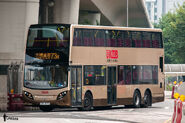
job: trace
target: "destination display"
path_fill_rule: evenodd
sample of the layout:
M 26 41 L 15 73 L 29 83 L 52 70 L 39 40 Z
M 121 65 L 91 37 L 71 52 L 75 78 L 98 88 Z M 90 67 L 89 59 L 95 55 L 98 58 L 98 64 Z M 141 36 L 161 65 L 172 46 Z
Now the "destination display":
M 35 58 L 47 60 L 58 60 L 60 57 L 60 55 L 56 53 L 35 53 Z

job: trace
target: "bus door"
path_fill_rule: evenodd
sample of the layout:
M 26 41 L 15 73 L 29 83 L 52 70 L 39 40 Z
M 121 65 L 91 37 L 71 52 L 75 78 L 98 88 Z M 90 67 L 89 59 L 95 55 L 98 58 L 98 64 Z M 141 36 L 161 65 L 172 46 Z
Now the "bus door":
M 71 73 L 70 71 L 71 75 L 71 100 L 72 106 L 80 106 L 82 103 L 82 67 L 80 66 L 74 66 L 72 67 L 71 68 Z
M 116 94 L 116 67 L 108 67 L 108 76 L 107 91 L 107 95 L 108 97 L 107 98 L 108 104 L 116 104 L 116 97 L 117 99 Z

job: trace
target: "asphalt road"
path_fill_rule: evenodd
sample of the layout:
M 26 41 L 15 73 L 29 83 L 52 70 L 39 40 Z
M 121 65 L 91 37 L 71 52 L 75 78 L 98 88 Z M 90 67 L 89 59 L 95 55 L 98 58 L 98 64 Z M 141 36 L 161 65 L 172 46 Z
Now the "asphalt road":
M 47 123 L 45 122 L 54 123 L 74 123 L 72 122 L 81 123 L 109 123 L 114 122 L 121 123 L 119 122 L 132 123 L 163 123 L 170 119 L 172 117 L 173 111 L 173 100 L 168 98 L 170 97 L 168 95 L 164 102 L 153 104 L 153 106 L 148 108 L 126 108 L 123 106 L 117 106 L 110 108 L 112 109 L 103 110 L 83 111 L 78 111 L 78 110 L 74 108 L 56 109 L 51 112 L 43 112 L 39 110 L 35 111 L 31 111 L 13 112 L 6 112 L 6 115 L 13 119 L 7 119 L 6 123 Z M 3 112 L 0 112 L 0 123 L 4 123 L 3 118 Z

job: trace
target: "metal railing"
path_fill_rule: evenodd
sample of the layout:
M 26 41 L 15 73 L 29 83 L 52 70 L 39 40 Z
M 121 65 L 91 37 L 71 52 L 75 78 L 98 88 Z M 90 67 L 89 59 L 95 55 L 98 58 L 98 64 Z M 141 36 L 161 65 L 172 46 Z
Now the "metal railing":
M 8 71 L 7 84 L 7 89 L 8 93 L 11 93 L 13 90 L 13 93 L 17 94 L 21 94 L 22 92 L 23 76 L 23 63 L 22 61 L 18 63 L 18 62 L 13 63 L 13 62 L 10 64 L 7 71 Z

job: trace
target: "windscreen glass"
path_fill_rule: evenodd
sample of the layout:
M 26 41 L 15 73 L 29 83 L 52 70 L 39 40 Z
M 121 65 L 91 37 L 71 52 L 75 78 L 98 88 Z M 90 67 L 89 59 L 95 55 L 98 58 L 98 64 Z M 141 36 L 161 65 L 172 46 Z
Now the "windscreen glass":
M 48 48 L 57 47 L 68 47 L 69 45 L 69 28 L 64 26 L 56 25 L 58 26 L 45 26 L 31 27 L 29 30 L 27 43 L 27 47 L 50 47 Z
M 24 81 L 24 86 L 29 88 L 36 89 L 51 89 L 62 88 L 67 87 L 68 76 L 69 56 L 69 28 L 61 25 L 57 25 L 55 26 L 35 26 L 30 28 L 28 36 L 26 52 L 25 59 Z

